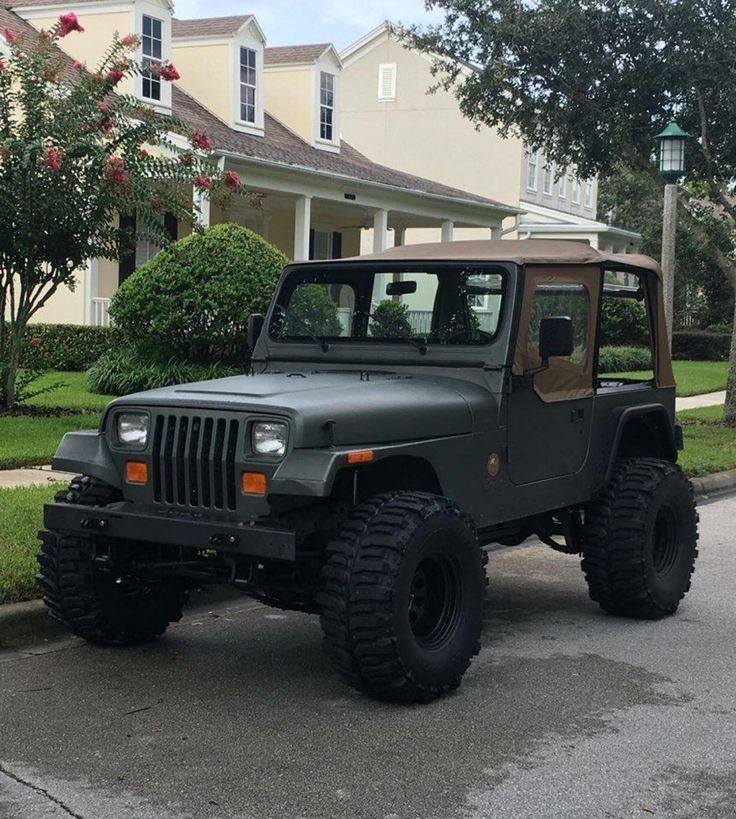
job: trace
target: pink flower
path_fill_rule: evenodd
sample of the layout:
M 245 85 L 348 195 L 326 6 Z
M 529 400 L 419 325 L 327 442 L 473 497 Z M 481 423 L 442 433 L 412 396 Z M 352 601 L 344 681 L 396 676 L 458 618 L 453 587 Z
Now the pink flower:
M 38 337 L 33 337 L 30 341 L 29 343 L 33 346 L 37 346 L 41 344 L 41 339 Z
M 121 41 L 122 45 L 128 48 L 138 45 L 139 39 L 136 35 L 132 34 L 128 34 L 123 37 Z
M 166 81 L 172 82 L 180 79 L 180 75 L 178 71 L 173 64 L 167 63 L 160 67 L 159 76 Z
M 51 147 L 44 151 L 42 163 L 42 167 L 49 169 L 52 172 L 58 172 L 61 168 L 64 157 L 65 156 L 63 150 Z
M 142 146 L 139 150 L 140 154 L 145 157 L 147 157 L 150 155 L 148 151 L 143 147 Z
M 212 150 L 212 144 L 208 136 L 203 132 L 194 130 L 190 135 L 189 140 L 194 147 L 204 151 L 208 151 Z
M 101 112 L 106 113 L 106 114 L 111 112 L 111 108 L 110 107 L 107 103 L 101 102 L 97 104 L 97 109 Z
M 76 61 L 72 63 L 72 68 L 76 70 L 81 70 L 83 66 L 82 62 Z
M 0 71 L 2 71 L 5 67 L 5 62 L 0 57 Z
M 124 171 L 124 162 L 121 157 L 111 156 L 107 161 L 103 168 L 103 172 L 111 181 L 119 184 L 123 184 L 127 182 L 127 177 Z
M 240 180 L 238 176 L 234 171 L 228 171 L 223 174 L 223 183 L 226 187 L 234 190 L 238 190 L 241 188 L 241 184 Z
M 7 27 L 3 27 L 2 32 L 5 39 L 8 43 L 12 45 L 17 41 L 18 37 L 11 29 Z
M 112 83 L 113 85 L 117 85 L 124 77 L 124 72 L 117 69 L 113 69 L 108 72 L 107 77 Z
M 76 14 L 71 12 L 60 16 L 57 33 L 59 37 L 64 37 L 73 31 L 84 32 L 84 28 L 79 23 Z
M 211 179 L 209 177 L 201 176 L 197 176 L 194 180 L 193 184 L 197 188 L 201 189 L 210 190 L 213 184 Z

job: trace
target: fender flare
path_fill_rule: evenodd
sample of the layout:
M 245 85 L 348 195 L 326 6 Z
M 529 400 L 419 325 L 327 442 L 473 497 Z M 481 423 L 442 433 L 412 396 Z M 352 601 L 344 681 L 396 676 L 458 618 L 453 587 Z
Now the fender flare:
M 96 430 L 65 433 L 52 460 L 52 467 L 56 470 L 87 475 L 94 477 L 121 490 L 123 485 L 122 479 L 108 450 L 104 434 Z
M 654 403 L 623 408 L 618 415 L 618 421 L 616 431 L 606 467 L 606 483 L 609 479 L 616 461 L 625 428 L 628 422 L 635 418 L 647 417 L 656 419 L 664 434 L 662 442 L 663 446 L 663 454 L 666 459 L 676 462 L 678 449 L 676 439 L 675 427 L 665 406 L 660 403 Z

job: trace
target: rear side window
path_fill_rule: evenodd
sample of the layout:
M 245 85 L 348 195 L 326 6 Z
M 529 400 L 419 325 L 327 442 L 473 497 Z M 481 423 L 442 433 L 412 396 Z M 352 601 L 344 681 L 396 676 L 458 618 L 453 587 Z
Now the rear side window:
M 605 282 L 601 309 L 598 363 L 598 386 L 610 388 L 634 383 L 651 381 L 655 378 L 654 365 L 654 345 L 646 287 L 641 277 L 635 274 L 606 272 Z

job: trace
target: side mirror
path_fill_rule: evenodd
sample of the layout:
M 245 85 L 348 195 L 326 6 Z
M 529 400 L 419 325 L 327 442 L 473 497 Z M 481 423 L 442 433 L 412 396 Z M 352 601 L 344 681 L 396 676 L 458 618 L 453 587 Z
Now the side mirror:
M 247 340 L 248 346 L 252 352 L 262 331 L 265 319 L 263 315 L 259 314 L 251 314 L 248 321 L 247 330 Z
M 545 317 L 540 321 L 539 342 L 539 353 L 543 362 L 547 362 L 550 357 L 568 357 L 574 352 L 574 341 L 572 321 L 570 317 L 559 316 L 557 317 Z

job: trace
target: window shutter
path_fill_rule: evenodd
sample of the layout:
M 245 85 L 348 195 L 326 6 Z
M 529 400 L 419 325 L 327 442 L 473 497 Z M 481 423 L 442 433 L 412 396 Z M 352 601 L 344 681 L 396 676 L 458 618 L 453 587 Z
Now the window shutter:
M 309 235 L 309 249 L 308 256 L 309 260 L 314 259 L 315 237 L 315 230 L 310 228 Z
M 166 212 L 164 215 L 164 226 L 172 241 L 176 241 L 178 237 L 178 223 L 174 214 L 170 212 Z
M 342 232 L 333 232 L 332 237 L 332 259 L 338 259 L 342 258 Z
M 396 82 L 397 66 L 395 62 L 388 64 L 380 64 L 378 71 L 378 101 L 391 101 L 396 99 Z
M 120 230 L 124 235 L 122 241 L 122 247 L 119 259 L 118 286 L 120 285 L 134 272 L 136 265 L 135 241 L 136 221 L 136 216 L 120 214 L 119 221 Z

